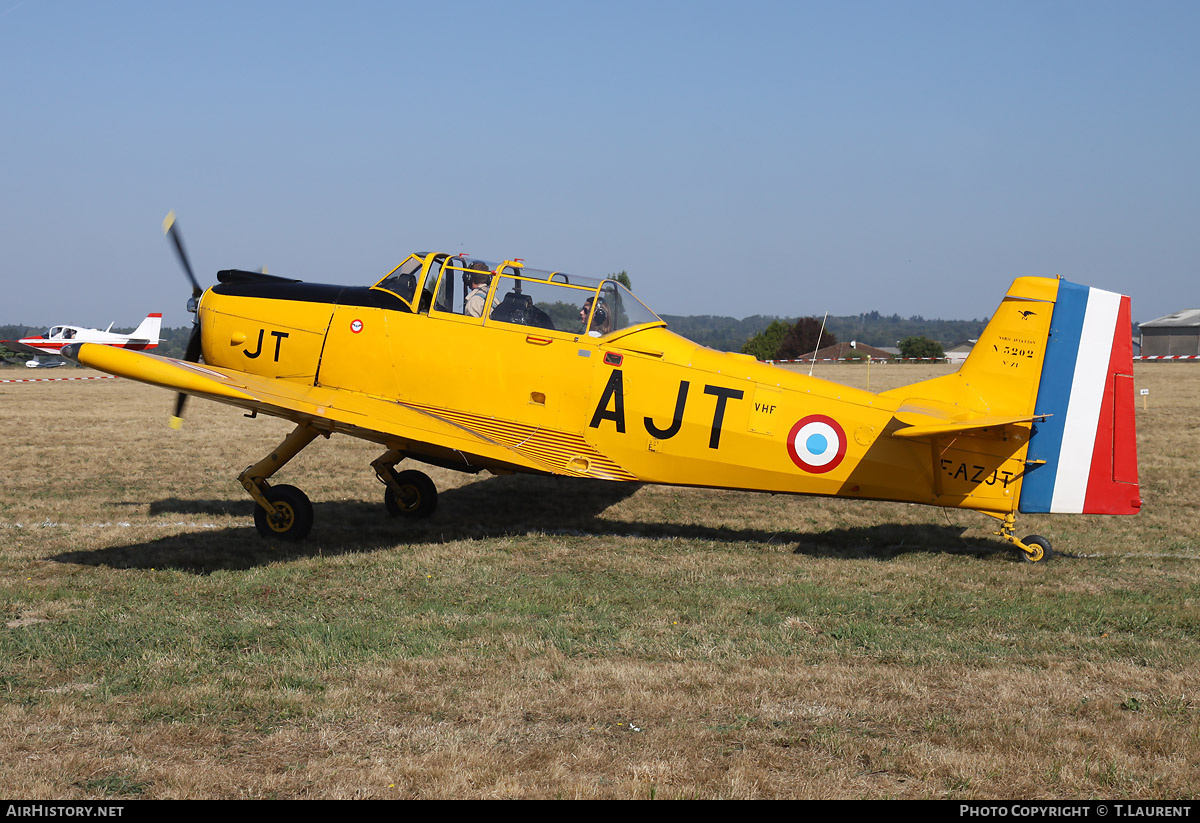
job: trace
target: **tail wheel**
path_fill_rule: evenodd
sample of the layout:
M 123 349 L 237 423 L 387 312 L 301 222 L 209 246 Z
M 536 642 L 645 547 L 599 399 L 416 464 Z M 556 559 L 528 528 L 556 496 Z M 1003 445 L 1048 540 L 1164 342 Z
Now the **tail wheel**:
M 1045 562 L 1053 557 L 1052 547 L 1048 540 L 1038 535 L 1031 535 L 1024 538 L 1022 542 L 1024 545 L 1021 552 L 1024 560 L 1032 563 Z
M 426 518 L 432 515 L 437 505 L 437 489 L 432 480 L 422 472 L 414 470 L 408 470 L 393 474 L 393 479 L 399 488 L 399 495 L 389 485 L 385 492 L 385 505 L 388 512 L 392 517 L 401 516 L 416 518 Z
M 290 485 L 271 486 L 265 490 L 265 496 L 274 509 L 269 512 L 261 506 L 256 506 L 254 514 L 255 525 L 258 532 L 263 538 L 277 538 L 292 541 L 300 541 L 307 537 L 311 530 L 314 520 L 313 506 L 307 496 L 299 489 Z

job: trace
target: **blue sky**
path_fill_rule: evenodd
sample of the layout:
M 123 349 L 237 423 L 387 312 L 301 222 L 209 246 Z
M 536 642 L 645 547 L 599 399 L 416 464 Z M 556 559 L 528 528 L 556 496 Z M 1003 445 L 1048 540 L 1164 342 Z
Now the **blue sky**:
M 371 283 L 413 250 L 445 250 L 592 275 L 627 269 L 638 295 L 661 314 L 794 315 L 871 311 L 950 318 L 988 317 L 1014 276 L 1053 275 L 1132 295 L 1135 321 L 1199 305 L 1200 243 L 1200 3 L 1148 2 L 655 2 L 91 2 L 0 0 L 0 322 L 134 326 L 149 311 L 163 311 L 167 325 L 185 325 L 188 290 L 159 227 L 173 208 L 198 274 L 207 285 L 223 267 L 251 268 L 317 282 Z

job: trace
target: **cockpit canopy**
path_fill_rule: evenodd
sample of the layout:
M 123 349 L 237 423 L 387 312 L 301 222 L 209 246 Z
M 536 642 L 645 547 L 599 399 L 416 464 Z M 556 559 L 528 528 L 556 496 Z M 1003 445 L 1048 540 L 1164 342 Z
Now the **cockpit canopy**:
M 508 323 L 579 335 L 604 336 L 620 330 L 651 323 L 663 325 L 663 321 L 619 282 L 529 268 L 521 260 L 509 260 L 499 264 L 465 255 L 421 253 L 412 255 L 373 287 L 395 294 L 415 311 L 484 318 L 485 323 Z

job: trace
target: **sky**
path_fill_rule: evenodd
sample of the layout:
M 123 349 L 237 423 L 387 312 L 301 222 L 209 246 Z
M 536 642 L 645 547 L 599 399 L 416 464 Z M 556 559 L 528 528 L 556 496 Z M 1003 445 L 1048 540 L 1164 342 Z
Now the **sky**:
M 741 0 L 339 2 L 0 0 L 0 323 L 134 327 L 147 312 L 161 311 L 166 326 L 186 326 L 190 290 L 160 229 L 172 209 L 200 281 L 210 285 L 221 268 L 259 269 L 312 282 L 372 284 L 413 251 L 447 251 L 594 276 L 625 270 L 642 300 L 661 314 L 801 316 L 869 312 L 957 319 L 990 317 L 1014 276 L 1054 276 L 1131 295 L 1135 322 L 1200 305 L 1200 4 L 1187 0 L 784 2 Z

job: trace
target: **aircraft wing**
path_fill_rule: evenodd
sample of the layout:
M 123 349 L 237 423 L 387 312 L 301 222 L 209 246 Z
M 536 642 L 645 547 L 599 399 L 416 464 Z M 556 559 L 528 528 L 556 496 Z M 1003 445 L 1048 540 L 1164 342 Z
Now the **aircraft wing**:
M 38 356 L 54 356 L 56 353 L 47 352 L 43 350 L 15 341 L 0 341 L 3 346 L 11 351 Z
M 344 390 L 310 385 L 158 356 L 149 353 L 84 342 L 63 348 L 66 355 L 80 364 L 122 377 L 310 425 L 324 432 L 339 432 L 456 464 L 461 460 L 464 468 L 509 468 L 622 480 L 636 479 L 579 438 L 564 444 L 561 433 L 541 432 L 533 427 L 497 421 L 484 415 L 420 406 Z M 584 457 L 587 470 L 572 470 L 568 465 L 576 458 Z M 554 440 L 561 454 L 548 453 L 545 441 Z

